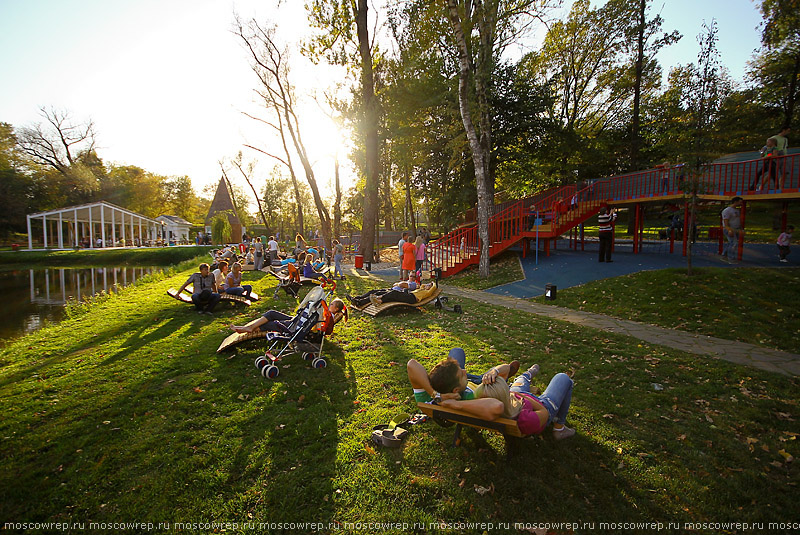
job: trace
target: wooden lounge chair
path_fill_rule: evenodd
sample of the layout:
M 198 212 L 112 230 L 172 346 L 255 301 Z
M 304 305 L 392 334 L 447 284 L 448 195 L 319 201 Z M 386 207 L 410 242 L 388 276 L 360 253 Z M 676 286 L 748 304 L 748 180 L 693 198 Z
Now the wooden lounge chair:
M 191 295 L 192 291 L 191 287 L 184 289 L 189 293 L 179 293 L 176 289 L 172 288 L 167 290 L 167 295 L 185 303 L 192 304 Z M 224 294 L 220 294 L 222 301 L 230 301 L 236 303 L 240 303 L 250 307 L 251 301 L 241 296 L 232 295 L 222 293 Z
M 419 302 L 412 304 L 401 302 L 394 302 L 382 303 L 377 305 L 371 303 L 361 308 L 351 305 L 355 309 L 363 313 L 374 317 L 392 308 L 399 307 L 404 307 L 419 308 L 437 299 L 437 297 L 441 294 L 442 290 L 437 286 L 431 295 Z
M 257 331 L 246 333 L 233 333 L 225 338 L 215 352 L 220 353 L 230 349 L 242 343 L 252 340 L 269 340 L 271 335 L 276 333 L 257 330 Z M 306 352 L 313 353 L 319 351 L 319 344 L 315 344 L 307 341 L 301 342 L 293 342 L 292 349 L 296 352 Z
M 221 300 L 225 300 L 246 303 L 249 307 L 252 301 L 257 301 L 259 298 L 255 292 L 251 292 L 250 297 L 238 296 L 221 292 L 219 292 L 221 296 Z M 193 286 L 189 284 L 184 291 L 191 295 L 193 292 Z
M 456 447 L 460 445 L 460 436 L 463 425 L 479 429 L 484 429 L 499 433 L 504 437 L 506 445 L 506 455 L 510 458 L 516 453 L 524 436 L 517 425 L 517 421 L 503 417 L 492 420 L 486 420 L 459 410 L 423 402 L 418 402 L 417 405 L 419 410 L 441 425 L 446 426 L 455 424 L 452 446 Z

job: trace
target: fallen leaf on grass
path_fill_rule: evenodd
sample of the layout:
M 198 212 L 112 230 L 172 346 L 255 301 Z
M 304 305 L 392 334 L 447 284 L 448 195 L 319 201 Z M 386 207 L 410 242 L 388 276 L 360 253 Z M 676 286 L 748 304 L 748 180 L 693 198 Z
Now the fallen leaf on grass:
M 202 389 L 198 387 L 194 387 L 193 390 L 196 393 L 200 393 L 204 391 Z
M 677 440 L 682 441 L 683 441 L 688 437 L 684 434 L 677 436 Z
M 792 463 L 794 459 L 792 455 L 785 451 L 785 450 L 782 449 L 778 451 L 779 454 L 784 457 L 786 463 Z

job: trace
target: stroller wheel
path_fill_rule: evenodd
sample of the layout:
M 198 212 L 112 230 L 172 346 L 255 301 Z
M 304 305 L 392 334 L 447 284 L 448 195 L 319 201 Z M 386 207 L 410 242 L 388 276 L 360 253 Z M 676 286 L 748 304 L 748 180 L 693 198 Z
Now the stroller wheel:
M 260 370 L 265 366 L 269 363 L 268 362 L 267 360 L 264 356 L 260 356 L 255 359 L 255 367 Z
M 312 363 L 312 367 L 315 368 L 323 368 L 327 367 L 327 362 L 324 358 L 320 357 L 316 357 L 313 361 Z
M 315 353 L 308 352 L 304 352 L 302 356 L 302 359 L 306 361 L 312 361 L 316 359 L 317 357 Z
M 272 379 L 276 378 L 279 374 L 279 368 L 272 364 L 268 364 L 263 367 L 261 371 L 262 375 L 266 378 Z

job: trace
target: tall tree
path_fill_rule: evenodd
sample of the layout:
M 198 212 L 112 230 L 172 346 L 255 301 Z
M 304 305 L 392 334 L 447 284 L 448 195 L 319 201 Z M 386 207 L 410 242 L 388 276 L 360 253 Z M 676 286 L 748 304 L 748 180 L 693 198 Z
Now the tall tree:
M 363 217 L 361 233 L 360 252 L 367 258 L 373 258 L 375 235 L 378 222 L 380 176 L 379 137 L 380 108 L 375 92 L 375 56 L 369 32 L 369 13 L 367 0 L 307 0 L 306 7 L 311 25 L 321 31 L 305 45 L 304 53 L 314 61 L 324 56 L 332 63 L 353 67 L 357 65 L 360 72 L 361 128 L 365 151 L 364 164 Z
M 253 68 L 259 80 L 259 87 L 258 91 L 268 106 L 274 109 L 282 121 L 280 128 L 285 127 L 294 148 L 301 162 L 307 182 L 311 190 L 319 219 L 324 241 L 329 251 L 331 246 L 331 217 L 320 194 L 313 169 L 305 146 L 303 142 L 295 105 L 294 89 L 289 79 L 288 51 L 278 46 L 274 36 L 274 28 L 262 27 L 253 18 L 245 25 L 237 17 L 236 24 L 236 33 L 242 40 L 251 57 Z
M 690 65 L 690 81 L 687 94 L 688 108 L 691 113 L 694 144 L 694 164 L 698 169 L 703 162 L 710 159 L 709 143 L 710 127 L 712 123 L 716 118 L 724 100 L 731 91 L 731 84 L 726 70 L 721 64 L 719 52 L 716 45 L 718 40 L 718 28 L 716 20 L 712 19 L 710 24 L 703 24 L 703 30 L 697 37 L 700 46 L 697 65 Z
M 94 192 L 98 186 L 98 179 L 81 160 L 81 155 L 89 154 L 94 150 L 95 138 L 94 123 L 90 120 L 80 123 L 75 122 L 68 111 L 42 107 L 39 111 L 44 121 L 19 129 L 17 139 L 19 148 L 36 162 L 54 169 L 64 178 L 71 187 L 80 192 Z
M 631 170 L 639 169 L 640 165 L 640 110 L 642 93 L 644 88 L 645 70 L 649 62 L 652 66 L 654 55 L 663 47 L 676 42 L 682 37 L 678 31 L 663 35 L 660 30 L 664 20 L 658 15 L 651 19 L 647 20 L 647 11 L 650 0 L 623 0 L 629 2 L 629 9 L 635 12 L 631 18 L 635 22 L 628 30 L 628 42 L 635 42 L 634 57 L 634 67 L 633 104 L 631 124 Z
M 493 183 L 491 175 L 491 161 L 492 131 L 489 95 L 495 65 L 504 48 L 526 27 L 530 20 L 540 17 L 546 2 L 529 0 L 446 0 L 446 15 L 457 54 L 459 87 L 458 92 L 460 113 L 472 157 L 476 181 L 478 233 L 480 248 L 479 272 L 481 277 L 489 277 L 489 219 L 493 211 Z
M 764 60 L 757 72 L 762 73 L 761 79 L 764 86 L 772 88 L 783 111 L 783 126 L 791 126 L 794 120 L 796 103 L 800 97 L 800 2 L 796 0 L 762 0 L 760 7 L 764 20 L 762 26 L 762 43 L 765 49 Z

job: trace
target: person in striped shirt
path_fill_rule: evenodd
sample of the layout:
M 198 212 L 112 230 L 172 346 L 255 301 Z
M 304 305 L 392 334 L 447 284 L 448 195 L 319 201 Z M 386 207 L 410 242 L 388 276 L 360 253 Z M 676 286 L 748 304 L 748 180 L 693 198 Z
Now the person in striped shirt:
M 617 214 L 613 208 L 609 210 L 607 207 L 602 207 L 598 215 L 599 233 L 599 262 L 612 262 L 611 257 L 611 253 L 613 242 L 613 222 L 617 219 Z

